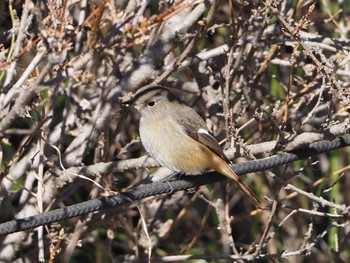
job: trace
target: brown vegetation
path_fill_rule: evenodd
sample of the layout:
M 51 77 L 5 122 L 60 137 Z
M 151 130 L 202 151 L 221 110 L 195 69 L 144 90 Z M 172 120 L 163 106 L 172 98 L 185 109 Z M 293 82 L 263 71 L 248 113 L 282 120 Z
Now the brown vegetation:
M 194 0 L 162 1 L 132 0 L 128 1 L 100 0 L 63 1 L 0 0 L 0 163 L 1 167 L 0 218 L 1 222 L 51 210 L 123 190 L 152 178 L 167 176 L 170 172 L 157 168 L 155 161 L 139 157 L 145 154 L 138 137 L 136 112 L 120 107 L 119 98 L 147 84 L 160 83 L 178 90 L 184 101 L 203 116 L 214 135 L 221 141 L 227 155 L 236 162 L 267 156 L 346 133 L 349 127 L 350 79 L 350 8 L 344 0 L 330 6 L 329 1 L 198 1 Z M 217 262 L 260 259 L 283 260 L 288 258 L 289 262 L 345 262 L 350 256 L 350 223 L 349 218 L 350 188 L 348 148 L 277 168 L 272 171 L 245 176 L 244 180 L 260 198 L 265 209 L 257 210 L 228 182 L 218 183 L 187 192 L 178 192 L 142 200 L 137 207 L 107 211 L 97 218 L 91 214 L 29 231 L 20 232 L 0 238 L 0 261 L 11 262 L 22 258 L 32 263 L 41 259 L 68 262 L 139 262 L 147 259 L 152 248 L 152 262 L 176 262 L 199 259 Z M 284 183 L 277 182 L 274 177 L 280 178 Z

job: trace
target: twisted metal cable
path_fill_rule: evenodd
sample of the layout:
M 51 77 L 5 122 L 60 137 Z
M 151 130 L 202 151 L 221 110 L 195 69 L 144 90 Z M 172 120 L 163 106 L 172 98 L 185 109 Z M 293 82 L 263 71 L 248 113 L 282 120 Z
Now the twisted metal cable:
M 90 200 L 77 204 L 28 217 L 13 220 L 0 224 L 0 237 L 12 233 L 32 229 L 39 226 L 78 216 L 92 212 L 98 211 L 109 208 L 129 204 L 147 197 L 194 188 L 199 186 L 224 180 L 226 178 L 214 172 L 210 172 L 197 176 L 184 176 L 179 180 L 160 182 L 155 182 L 138 186 L 116 195 Z M 257 160 L 241 163 L 231 166 L 238 175 L 270 169 L 285 164 L 336 149 L 342 148 L 350 145 L 350 135 L 343 135 L 331 141 L 321 141 L 313 143 L 305 147 L 290 152 L 282 153 L 269 157 Z

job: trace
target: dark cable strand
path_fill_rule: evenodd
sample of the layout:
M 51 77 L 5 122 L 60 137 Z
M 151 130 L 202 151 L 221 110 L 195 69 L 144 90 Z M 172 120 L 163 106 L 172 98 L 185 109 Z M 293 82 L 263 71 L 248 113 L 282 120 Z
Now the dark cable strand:
M 199 186 L 224 180 L 226 178 L 214 172 L 209 172 L 199 176 L 184 176 L 179 180 L 160 182 L 155 182 L 138 186 L 116 195 L 90 200 L 63 208 L 53 210 L 40 214 L 10 221 L 0 224 L 0 237 L 12 233 L 32 229 L 39 226 L 78 216 L 89 213 L 113 207 L 125 205 L 151 196 L 195 188 Z M 254 172 L 266 170 L 298 160 L 306 158 L 314 155 L 323 153 L 350 145 L 350 135 L 343 135 L 331 141 L 320 141 L 290 152 L 282 153 L 269 157 L 261 159 L 237 164 L 231 167 L 239 175 Z

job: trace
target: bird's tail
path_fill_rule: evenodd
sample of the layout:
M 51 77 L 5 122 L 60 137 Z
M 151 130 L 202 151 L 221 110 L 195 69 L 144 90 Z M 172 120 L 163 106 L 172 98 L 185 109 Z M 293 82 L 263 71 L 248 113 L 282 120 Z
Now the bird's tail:
M 249 199 L 256 207 L 260 207 L 260 202 L 258 198 L 254 193 L 241 179 L 229 166 L 223 159 L 218 156 L 217 157 L 214 163 L 216 163 L 212 169 L 216 171 L 230 179 L 235 183 L 236 187 L 240 189 Z

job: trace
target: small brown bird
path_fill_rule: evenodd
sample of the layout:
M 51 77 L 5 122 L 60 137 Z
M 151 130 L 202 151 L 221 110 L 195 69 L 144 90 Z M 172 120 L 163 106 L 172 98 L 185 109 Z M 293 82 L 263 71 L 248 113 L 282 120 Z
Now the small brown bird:
M 237 175 L 228 165 L 229 161 L 215 138 L 210 134 L 204 121 L 193 109 L 183 104 L 180 99 L 171 92 L 168 88 L 158 85 L 142 88 L 133 94 L 131 99 L 122 103 L 134 106 L 141 114 L 139 131 L 142 144 L 150 155 L 163 166 L 177 172 L 188 174 L 199 174 L 209 169 L 213 170 L 233 180 L 236 186 L 245 193 L 254 204 L 259 208 L 259 200 L 249 187 L 243 183 L 241 179 Z

